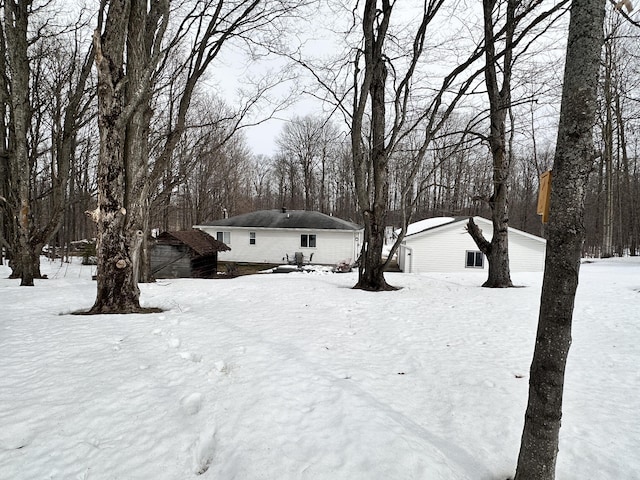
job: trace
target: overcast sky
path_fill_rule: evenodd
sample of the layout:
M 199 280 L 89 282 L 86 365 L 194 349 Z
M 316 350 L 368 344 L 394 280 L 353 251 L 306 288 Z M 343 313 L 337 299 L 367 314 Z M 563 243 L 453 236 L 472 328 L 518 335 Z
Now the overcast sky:
M 476 3 L 461 0 L 458 8 L 443 10 L 439 13 L 441 28 L 430 26 L 427 42 L 430 46 L 424 51 L 432 56 L 426 66 L 429 70 L 427 76 L 433 80 L 439 76 L 436 72 L 448 70 L 459 55 L 461 59 L 466 56 L 464 52 L 478 41 L 481 35 L 479 10 Z M 286 121 L 296 116 L 323 114 L 332 108 L 300 90 L 312 91 L 319 96 L 325 95 L 322 89 L 300 66 L 296 71 L 301 76 L 296 82 L 283 85 L 274 91 L 276 98 L 289 97 L 293 104 L 285 110 L 277 113 L 274 118 L 254 127 L 249 127 L 243 130 L 249 146 L 255 154 L 274 155 L 277 151 L 276 140 Z M 247 78 L 256 78 L 262 75 L 275 75 L 286 62 L 281 59 L 272 58 L 268 60 L 252 61 L 244 54 L 229 44 L 211 73 L 210 81 L 228 102 L 237 103 L 237 93 Z M 304 42 L 305 61 L 311 62 L 339 55 L 344 46 L 344 41 L 333 30 L 345 30 L 351 21 L 348 14 L 337 15 L 327 9 L 323 14 L 311 17 L 311 21 L 300 20 L 298 26 L 301 32 L 291 38 L 291 42 Z M 394 12 L 397 36 L 393 40 L 404 47 L 411 44 L 410 38 L 402 39 L 402 35 L 408 32 L 412 34 L 417 26 L 416 14 L 412 14 L 406 3 L 399 3 Z M 551 108 L 542 112 L 537 126 L 539 135 L 546 135 L 551 142 L 555 140 L 552 132 L 555 128 L 557 109 Z M 542 65 L 550 65 L 552 60 L 563 54 L 563 42 L 559 41 L 556 46 L 540 53 L 536 62 Z M 559 83 L 561 71 L 556 65 L 545 73 L 556 77 L 552 83 Z M 253 113 L 253 121 L 266 118 L 268 108 L 261 108 Z M 341 116 L 336 115 L 335 121 L 341 129 L 346 127 Z M 457 43 L 451 43 L 450 36 L 455 38 Z M 480 102 L 484 96 L 475 96 Z M 293 89 L 299 90 L 292 94 L 288 93 Z

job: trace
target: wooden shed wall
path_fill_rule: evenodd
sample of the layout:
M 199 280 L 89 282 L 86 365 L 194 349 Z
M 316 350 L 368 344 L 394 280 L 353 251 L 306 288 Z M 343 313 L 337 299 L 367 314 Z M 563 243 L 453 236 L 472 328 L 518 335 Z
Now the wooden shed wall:
M 155 278 L 188 278 L 192 277 L 191 260 L 189 253 L 189 248 L 184 245 L 175 246 L 169 245 L 155 245 L 151 251 L 151 266 L 153 274 Z

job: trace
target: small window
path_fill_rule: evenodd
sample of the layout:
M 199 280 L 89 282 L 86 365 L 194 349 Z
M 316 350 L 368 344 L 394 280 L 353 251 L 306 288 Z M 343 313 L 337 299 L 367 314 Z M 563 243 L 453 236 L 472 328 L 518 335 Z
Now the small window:
M 483 268 L 484 260 L 484 256 L 482 252 L 478 251 L 466 251 L 466 268 Z
M 256 243 L 256 232 L 249 232 L 249 244 L 251 245 L 255 245 Z
M 228 245 L 230 244 L 230 232 L 226 231 L 220 231 L 216 232 L 216 239 L 219 241 Z
M 302 234 L 301 237 L 301 247 L 310 248 L 315 248 L 316 246 L 316 235 L 314 234 Z

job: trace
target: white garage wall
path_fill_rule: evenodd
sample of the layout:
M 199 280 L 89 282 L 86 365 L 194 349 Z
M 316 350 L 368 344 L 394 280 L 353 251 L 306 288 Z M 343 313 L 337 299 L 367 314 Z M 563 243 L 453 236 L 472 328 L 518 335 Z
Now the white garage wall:
M 404 247 L 399 250 L 399 264 L 402 270 L 408 273 L 441 272 L 473 270 L 487 270 L 489 265 L 485 256 L 482 268 L 465 268 L 466 251 L 478 251 L 477 246 L 465 229 L 467 221 L 463 220 L 442 226 L 406 237 L 404 241 Z M 546 244 L 544 240 L 521 231 L 509 228 L 509 244 L 510 268 L 512 272 L 531 271 L 542 271 L 544 267 L 544 259 Z M 474 217 L 475 222 L 482 230 L 486 238 L 490 241 L 493 231 L 491 222 L 481 217 Z

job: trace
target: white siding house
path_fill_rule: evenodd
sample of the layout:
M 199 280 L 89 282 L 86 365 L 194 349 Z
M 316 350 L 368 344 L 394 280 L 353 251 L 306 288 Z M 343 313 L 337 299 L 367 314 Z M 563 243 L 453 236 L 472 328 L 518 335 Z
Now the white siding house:
M 358 258 L 361 247 L 363 228 L 353 223 L 313 211 L 279 209 L 258 211 L 193 226 L 203 231 L 229 246 L 232 250 L 219 253 L 219 261 L 275 264 L 293 262 L 297 255 L 302 256 L 304 263 L 333 265 L 345 261 L 351 263 Z
M 480 251 L 466 229 L 468 217 L 438 217 L 421 221 L 409 226 L 407 233 L 398 251 L 398 263 L 401 271 L 409 273 L 465 271 L 469 269 L 478 270 L 488 270 L 488 261 Z M 542 271 L 544 267 L 546 240 L 531 234 L 509 227 L 509 256 L 511 272 Z M 482 230 L 486 239 L 491 240 L 493 232 L 491 221 L 481 217 L 474 217 L 474 221 Z

